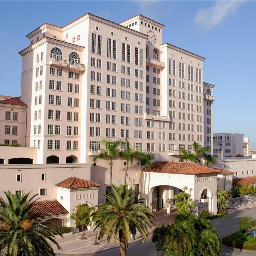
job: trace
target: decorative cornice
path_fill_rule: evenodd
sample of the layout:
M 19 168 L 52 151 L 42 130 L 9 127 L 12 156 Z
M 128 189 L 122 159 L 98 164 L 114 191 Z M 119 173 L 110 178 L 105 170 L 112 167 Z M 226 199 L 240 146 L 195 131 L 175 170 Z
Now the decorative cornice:
M 205 86 L 210 86 L 208 87 L 214 88 L 215 86 L 215 85 L 205 82 L 203 82 L 204 87 Z
M 130 33 L 143 38 L 147 39 L 148 35 L 142 33 L 129 28 L 125 27 L 124 26 L 106 19 L 100 17 L 90 13 L 88 13 L 84 15 L 75 20 L 68 24 L 63 27 L 60 27 L 52 24 L 46 23 L 45 23 L 34 30 L 28 34 L 27 33 L 27 38 L 29 38 L 29 39 L 38 33 L 47 28 L 47 26 L 51 27 L 51 29 L 58 30 L 56 31 L 62 32 L 76 25 L 82 21 L 88 19 L 88 18 L 102 23 L 125 31 L 128 33 Z
M 50 28 L 59 32 L 62 32 L 62 28 L 52 24 L 48 23 L 45 23 L 43 24 L 25 36 L 29 39 L 37 34 L 41 32 L 45 32 L 42 30 L 44 30 L 48 27 L 46 26 L 52 27 Z
M 193 53 L 181 48 L 168 43 L 164 43 L 166 44 L 162 44 L 161 47 L 167 47 L 169 48 L 185 54 L 198 59 L 202 61 L 203 61 L 206 59 L 203 57 Z
M 151 23 L 155 25 L 160 27 L 161 28 L 165 27 L 166 26 L 162 24 L 143 15 L 139 14 L 137 15 L 136 15 L 124 21 L 119 23 L 120 24 L 127 23 L 125 22 L 130 21 L 134 19 L 138 18 L 142 20 L 146 20 L 146 21 Z
M 48 37 L 45 37 L 31 45 L 19 52 L 20 55 L 22 56 L 38 47 L 42 45 L 42 44 L 49 43 L 53 43 L 53 44 L 62 46 L 70 48 L 81 51 L 83 51 L 85 47 L 63 41 L 61 40 Z

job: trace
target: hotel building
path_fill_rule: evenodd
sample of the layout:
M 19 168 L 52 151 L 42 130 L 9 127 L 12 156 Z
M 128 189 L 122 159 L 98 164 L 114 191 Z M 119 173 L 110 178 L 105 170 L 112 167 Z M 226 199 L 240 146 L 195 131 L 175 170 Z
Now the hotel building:
M 37 164 L 54 163 L 89 163 L 91 157 L 102 147 L 100 143 L 102 138 L 114 139 L 119 138 L 128 138 L 133 146 L 139 146 L 144 150 L 154 152 L 159 160 L 173 160 L 178 153 L 179 148 L 185 148 L 191 150 L 193 142 L 197 141 L 200 145 L 211 145 L 212 131 L 212 119 L 209 114 L 212 110 L 212 85 L 203 83 L 203 57 L 162 41 L 163 25 L 144 16 L 138 15 L 119 24 L 104 19 L 91 14 L 86 14 L 68 25 L 60 27 L 46 23 L 36 29 L 27 35 L 29 46 L 20 52 L 22 59 L 22 70 L 21 101 L 27 105 L 27 118 L 26 145 L 38 148 Z
M 172 199 L 183 187 L 187 186 L 192 199 L 197 202 L 201 200 L 202 192 L 208 199 L 210 212 L 216 213 L 217 176 L 221 175 L 221 171 L 189 163 L 176 163 L 179 159 L 179 148 L 185 148 L 191 151 L 193 142 L 197 142 L 202 146 L 212 146 L 212 133 L 213 85 L 203 82 L 203 57 L 168 43 L 162 43 L 163 25 L 142 15 L 138 15 L 118 24 L 91 14 L 87 14 L 63 27 L 45 23 L 27 35 L 29 46 L 21 51 L 22 63 L 21 98 L 0 96 L 0 143 L 19 143 L 23 147 L 0 147 L 0 188 L 0 196 L 6 191 L 25 193 L 31 191 L 40 195 L 43 208 L 52 213 L 50 217 L 60 225 L 74 225 L 70 219 L 70 214 L 78 203 L 93 205 L 104 202 L 103 196 L 110 185 L 110 173 L 108 160 L 99 160 L 94 166 L 92 159 L 102 149 L 101 140 L 105 138 L 112 140 L 128 138 L 132 146 L 138 146 L 144 151 L 152 152 L 156 157 L 153 170 L 145 169 L 141 177 L 141 167 L 137 161 L 129 164 L 128 177 L 125 177 L 126 161 L 120 158 L 114 160 L 112 181 L 116 185 L 123 184 L 125 179 L 128 185 L 139 189 L 146 200 L 145 204 L 152 207 L 155 201 L 160 208 L 165 207 L 167 199 Z M 55 211 L 56 206 L 60 211 Z

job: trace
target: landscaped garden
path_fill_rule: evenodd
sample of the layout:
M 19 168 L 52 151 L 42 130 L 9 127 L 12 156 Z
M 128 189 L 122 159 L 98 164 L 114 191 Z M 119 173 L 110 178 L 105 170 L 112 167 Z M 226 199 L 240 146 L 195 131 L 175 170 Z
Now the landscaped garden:
M 255 221 L 252 217 L 248 216 L 244 216 L 240 221 L 240 231 L 234 233 L 230 235 L 223 238 L 222 241 L 223 244 L 234 248 L 248 250 L 255 250 L 256 252 L 256 228 Z

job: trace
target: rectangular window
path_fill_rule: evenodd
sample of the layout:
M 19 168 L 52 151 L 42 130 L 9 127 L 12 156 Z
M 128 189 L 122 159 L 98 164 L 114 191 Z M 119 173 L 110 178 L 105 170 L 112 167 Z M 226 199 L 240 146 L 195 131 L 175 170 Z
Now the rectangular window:
M 10 126 L 9 125 L 5 125 L 5 134 L 10 134 Z
M 59 150 L 60 148 L 60 140 L 55 140 L 55 150 Z
M 16 182 L 22 182 L 22 174 L 17 174 L 16 177 Z
M 16 126 L 12 126 L 12 135 L 17 135 L 18 133 L 18 127 Z
M 48 140 L 47 147 L 47 149 L 52 149 L 53 147 L 53 140 Z
M 42 196 L 46 196 L 47 194 L 47 189 L 46 188 L 42 189 L 40 187 L 39 191 L 39 195 Z
M 11 120 L 11 112 L 10 111 L 6 111 L 5 114 L 5 120 Z

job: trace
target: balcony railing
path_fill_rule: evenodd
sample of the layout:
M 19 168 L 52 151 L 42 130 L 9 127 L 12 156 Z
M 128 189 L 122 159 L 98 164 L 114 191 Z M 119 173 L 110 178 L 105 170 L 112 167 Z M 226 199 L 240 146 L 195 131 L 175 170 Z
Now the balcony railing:
M 168 122 L 172 122 L 172 118 L 169 116 L 165 116 L 155 115 L 144 113 L 144 119 L 146 120 L 159 121 Z
M 57 58 L 50 58 L 49 64 L 52 66 L 57 67 L 65 68 L 68 67 L 68 62 L 65 60 Z
M 177 156 L 181 155 L 179 151 L 180 150 L 174 150 L 176 149 L 172 150 L 169 150 L 169 156 Z
M 205 94 L 204 96 L 205 100 L 214 101 L 215 99 L 215 97 L 211 95 Z
M 70 70 L 77 72 L 84 72 L 85 70 L 85 66 L 84 64 L 76 63 L 70 63 L 66 60 L 61 59 L 57 58 L 50 58 L 49 62 L 49 66 L 50 65 L 54 67 L 68 68 Z
M 74 71 L 77 72 L 84 72 L 85 70 L 85 65 L 84 64 L 76 63 L 70 63 L 69 65 L 69 69 Z
M 102 149 L 90 149 L 88 152 L 88 156 L 95 156 L 101 153 Z
M 150 64 L 159 68 L 164 68 L 165 67 L 165 63 L 158 60 L 159 59 L 153 58 L 147 58 L 147 64 Z

